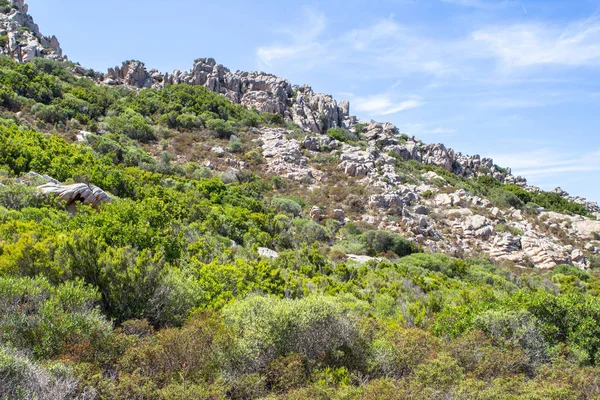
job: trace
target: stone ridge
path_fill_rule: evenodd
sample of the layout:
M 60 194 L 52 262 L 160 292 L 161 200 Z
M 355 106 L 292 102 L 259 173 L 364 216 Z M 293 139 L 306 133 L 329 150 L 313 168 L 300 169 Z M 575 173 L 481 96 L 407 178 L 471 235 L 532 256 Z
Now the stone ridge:
M 206 86 L 209 90 L 222 94 L 233 102 L 264 112 L 283 115 L 285 121 L 296 124 L 307 133 L 315 135 L 324 134 L 331 128 L 343 128 L 355 133 L 359 124 L 366 130 L 362 132 L 369 146 L 367 151 L 349 151 L 344 154 L 343 167 L 349 176 L 369 175 L 376 164 L 392 164 L 384 158 L 391 154 L 406 161 L 413 160 L 429 165 L 437 166 L 464 177 L 491 176 L 507 184 L 515 184 L 532 191 L 540 191 L 538 187 L 528 186 L 525 178 L 513 176 L 510 168 L 500 168 L 489 158 L 465 155 L 441 144 L 426 144 L 415 138 L 401 135 L 397 127 L 391 123 L 365 122 L 350 114 L 350 103 L 346 101 L 337 102 L 331 95 L 314 92 L 310 86 L 295 86 L 285 79 L 263 72 L 232 71 L 210 58 L 199 58 L 190 71 L 175 70 L 172 74 L 162 73 L 155 69 L 148 70 L 142 61 L 125 61 L 122 66 L 108 69 L 107 74 L 95 74 L 97 83 L 112 86 L 125 86 L 132 89 L 161 88 L 167 85 L 183 83 L 191 85 Z M 28 12 L 28 7 L 23 0 L 10 0 L 11 9 L 8 14 L 0 14 L 0 38 L 6 37 L 5 41 L 0 41 L 0 54 L 8 55 L 20 62 L 27 62 L 36 57 L 65 60 L 59 43 L 55 36 L 49 38 L 42 35 Z M 573 197 L 558 187 L 555 192 L 567 199 L 584 206 L 592 213 L 600 212 L 598 204 L 579 197 Z M 74 74 L 84 76 L 89 72 L 77 64 L 72 70 Z M 317 146 L 317 142 L 309 137 L 305 140 L 304 147 Z
M 28 5 L 24 3 L 24 0 L 10 0 L 10 11 L 6 14 L 0 12 L 0 39 L 4 37 L 4 40 L 0 40 L 0 55 L 7 55 L 20 62 L 27 62 L 32 60 L 36 57 L 41 57 L 59 60 L 66 60 L 62 52 L 59 41 L 55 36 L 49 37 L 42 35 L 37 24 L 35 24 L 33 19 L 28 13 Z
M 355 132 L 358 123 L 367 128 L 364 135 L 369 143 L 375 142 L 378 149 L 388 151 L 400 157 L 405 161 L 414 160 L 430 165 L 438 166 L 463 177 L 491 176 L 507 184 L 515 184 L 534 192 L 542 190 L 533 186 L 528 186 L 525 178 L 513 175 L 510 168 L 500 168 L 489 158 L 465 155 L 441 144 L 426 144 L 414 137 L 401 139 L 403 137 L 396 126 L 390 123 L 365 122 L 350 114 L 350 103 L 346 101 L 337 102 L 331 95 L 316 93 L 308 86 L 294 86 L 287 80 L 268 73 L 239 71 L 233 72 L 211 58 L 202 58 L 196 60 L 192 69 L 188 71 L 175 70 L 172 74 L 163 74 L 155 69 L 148 71 L 143 63 L 138 61 L 128 61 L 123 63 L 121 67 L 110 68 L 106 75 L 100 75 L 99 83 L 112 86 L 126 86 L 133 89 L 152 88 L 161 88 L 166 85 L 183 83 L 191 85 L 200 85 L 223 95 L 233 102 L 255 108 L 260 111 L 282 115 L 286 122 L 291 122 L 296 124 L 308 133 L 323 134 L 329 129 L 340 127 Z M 559 188 L 554 191 L 569 200 L 584 206 L 592 213 L 600 212 L 598 204 L 579 197 L 573 197 Z M 346 164 L 354 176 L 366 175 L 369 169 L 367 160 L 352 160 L 350 156 Z M 79 73 L 83 75 L 85 71 L 82 67 Z

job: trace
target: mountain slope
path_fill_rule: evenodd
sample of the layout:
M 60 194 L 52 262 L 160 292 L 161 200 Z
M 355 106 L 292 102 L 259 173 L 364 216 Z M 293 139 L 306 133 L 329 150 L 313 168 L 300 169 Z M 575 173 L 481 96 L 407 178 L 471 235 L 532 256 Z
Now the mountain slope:
M 487 159 L 461 155 L 438 144 L 428 145 L 405 135 L 391 124 L 361 121 L 350 115 L 350 105 L 264 73 L 230 72 L 209 59 L 198 60 L 192 72 L 161 75 L 132 60 L 104 75 L 58 58 L 58 52 L 23 63 L 16 53 L 0 58 L 0 310 L 0 398 L 21 399 L 476 399 L 596 399 L 600 394 L 598 382 L 600 357 L 600 230 L 597 205 L 557 192 L 541 192 Z M 25 13 L 24 4 L 15 1 L 0 20 Z M 39 35 L 27 38 L 45 48 Z

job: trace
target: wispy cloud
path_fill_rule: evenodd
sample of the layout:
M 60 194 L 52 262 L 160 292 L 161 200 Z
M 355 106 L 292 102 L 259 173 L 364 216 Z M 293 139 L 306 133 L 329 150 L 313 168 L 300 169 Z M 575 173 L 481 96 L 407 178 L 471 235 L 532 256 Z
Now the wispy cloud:
M 296 30 L 284 30 L 282 41 L 258 48 L 256 54 L 260 66 L 271 66 L 276 63 L 303 62 L 305 66 L 322 66 L 334 60 L 339 63 L 363 64 L 384 74 L 400 76 L 417 73 L 436 77 L 451 76 L 467 76 L 471 79 L 484 78 L 495 72 L 509 73 L 518 70 L 547 65 L 567 67 L 600 66 L 600 16 L 575 22 L 566 27 L 538 22 L 515 24 L 504 24 L 481 27 L 459 36 L 445 38 L 429 37 L 400 24 L 390 17 L 377 21 L 370 25 L 343 32 L 338 35 L 324 35 L 328 20 L 323 14 L 312 10 L 306 10 L 302 25 Z M 506 1 L 502 2 L 475 0 L 442 0 L 453 4 L 487 7 L 516 3 Z M 498 68 L 482 68 L 481 63 L 494 63 Z
M 346 94 L 348 98 L 352 101 L 353 107 L 356 111 L 372 116 L 387 116 L 423 106 L 426 103 L 419 98 L 413 98 L 399 101 L 395 100 L 391 94 L 385 93 L 372 95 L 363 97 L 350 94 Z
M 558 174 L 581 172 L 593 172 L 600 171 L 600 149 L 582 153 L 561 152 L 549 148 L 545 148 L 529 152 L 504 154 L 495 155 L 494 159 L 499 165 L 511 167 L 515 173 L 533 179 L 551 178 Z
M 318 39 L 325 29 L 327 25 L 325 15 L 309 8 L 304 10 L 304 24 L 297 29 L 283 29 L 278 32 L 288 39 L 286 43 L 281 42 L 258 48 L 256 52 L 259 65 L 263 68 L 272 66 L 275 61 L 288 61 L 301 59 L 308 63 L 321 62 L 326 62 L 327 58 L 323 56 L 327 54 L 326 46 L 318 41 Z
M 473 44 L 489 56 L 497 59 L 505 69 L 521 68 L 544 65 L 571 66 L 600 66 L 600 19 L 596 17 L 572 24 L 566 29 L 539 23 L 522 24 L 481 29 L 472 33 L 471 37 Z

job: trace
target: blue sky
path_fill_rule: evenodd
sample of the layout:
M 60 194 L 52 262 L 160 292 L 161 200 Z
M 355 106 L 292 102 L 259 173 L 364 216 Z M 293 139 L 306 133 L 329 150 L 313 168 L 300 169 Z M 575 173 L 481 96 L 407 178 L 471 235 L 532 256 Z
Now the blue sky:
M 56 34 L 70 59 L 100 71 L 129 59 L 138 59 L 164 72 L 190 69 L 195 58 L 213 57 L 232 70 L 263 70 L 287 78 L 295 84 L 310 84 L 316 91 L 333 94 L 338 100 L 351 100 L 351 112 L 363 119 L 393 122 L 404 132 L 430 142 L 440 142 L 464 153 L 493 157 L 499 165 L 513 167 L 513 172 L 548 190 L 559 186 L 573 194 L 600 201 L 600 18 L 600 0 L 419 0 L 241 1 L 150 0 L 133 2 L 106 0 L 99 2 L 75 0 L 29 0 L 30 11 L 44 34 Z

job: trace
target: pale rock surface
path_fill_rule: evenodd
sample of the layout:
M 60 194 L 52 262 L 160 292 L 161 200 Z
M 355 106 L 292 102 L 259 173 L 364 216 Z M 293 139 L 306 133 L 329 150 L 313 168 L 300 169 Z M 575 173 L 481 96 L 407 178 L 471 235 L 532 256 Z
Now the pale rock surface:
M 267 248 L 261 247 L 260 246 L 257 250 L 259 255 L 260 256 L 271 259 L 275 259 L 279 257 L 279 254 L 275 251 Z

